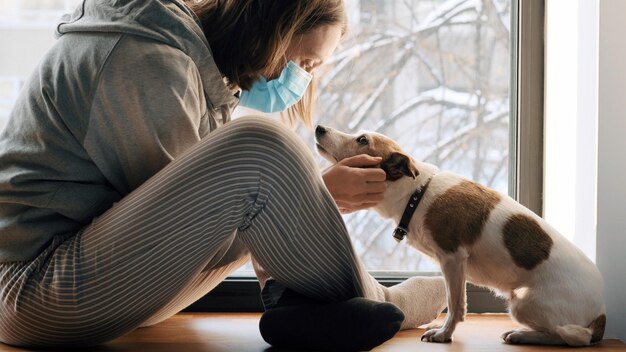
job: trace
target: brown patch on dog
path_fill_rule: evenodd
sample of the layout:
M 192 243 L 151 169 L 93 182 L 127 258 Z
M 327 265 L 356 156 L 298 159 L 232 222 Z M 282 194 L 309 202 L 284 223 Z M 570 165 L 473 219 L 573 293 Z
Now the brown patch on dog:
M 483 228 L 488 219 L 490 213 L 502 197 L 496 192 L 473 182 L 465 181 L 449 189 L 432 203 L 426 214 L 424 224 L 431 233 L 438 246 L 445 251 L 454 253 L 460 245 L 471 245 L 479 238 Z
M 517 266 L 530 270 L 537 266 L 543 261 L 548 259 L 553 242 L 551 238 L 539 225 L 534 219 L 527 215 L 517 214 L 509 218 L 504 226 L 503 231 L 504 243 L 514 261 Z
M 603 314 L 599 316 L 589 325 L 590 330 L 591 328 L 593 332 L 592 334 L 591 343 L 596 343 L 602 340 L 604 334 L 606 323 L 606 318 L 605 314 Z
M 367 148 L 367 154 L 374 156 L 379 156 L 385 159 L 390 158 L 393 153 L 402 153 L 401 147 L 394 141 L 388 137 L 378 134 L 372 133 L 368 135 L 369 141 Z

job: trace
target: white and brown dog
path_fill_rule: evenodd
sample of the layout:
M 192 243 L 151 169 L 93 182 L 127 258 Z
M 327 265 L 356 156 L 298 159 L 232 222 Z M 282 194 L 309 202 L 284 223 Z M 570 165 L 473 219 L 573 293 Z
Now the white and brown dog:
M 458 322 L 463 321 L 466 310 L 465 281 L 491 288 L 495 293 L 508 299 L 510 312 L 515 319 L 529 328 L 506 332 L 502 337 L 507 343 L 522 344 L 562 344 L 580 346 L 592 344 L 602 340 L 606 321 L 603 297 L 603 280 L 597 268 L 581 251 L 538 216 L 511 198 L 453 173 L 440 171 L 433 165 L 416 161 L 406 154 L 394 141 L 380 134 L 367 132 L 351 135 L 323 126 L 317 126 L 315 136 L 319 153 L 333 163 L 358 154 L 366 154 L 382 157 L 381 168 L 386 171 L 388 185 L 382 202 L 374 208 L 381 216 L 392 219 L 399 225 L 394 235 L 399 241 L 406 235 L 409 244 L 439 263 L 446 282 L 448 313 L 443 326 L 426 331 L 421 340 L 433 342 L 449 342 Z

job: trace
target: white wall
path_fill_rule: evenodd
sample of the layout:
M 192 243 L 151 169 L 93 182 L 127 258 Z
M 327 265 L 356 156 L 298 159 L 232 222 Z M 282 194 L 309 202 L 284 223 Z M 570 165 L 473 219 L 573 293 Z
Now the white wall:
M 597 251 L 597 264 L 605 277 L 608 325 L 605 337 L 616 337 L 626 341 L 626 160 L 626 37 L 626 0 L 600 0 L 599 5 L 599 92 L 598 143 Z
M 589 257 L 595 261 L 596 249 L 597 172 L 596 168 L 597 162 L 598 66 L 598 1 L 580 0 L 547 0 L 546 5 L 546 41 L 545 132 L 544 197 L 544 218 L 566 237 L 571 240 Z

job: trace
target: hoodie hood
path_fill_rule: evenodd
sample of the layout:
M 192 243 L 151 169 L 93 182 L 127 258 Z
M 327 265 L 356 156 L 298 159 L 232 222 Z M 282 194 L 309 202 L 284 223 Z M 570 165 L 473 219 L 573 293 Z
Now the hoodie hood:
M 209 44 L 205 37 L 198 17 L 180 0 L 84 0 L 73 13 L 64 15 L 57 26 L 55 35 L 59 37 L 67 33 L 98 32 L 124 33 L 144 37 L 161 42 L 174 47 L 186 53 L 197 65 L 204 87 L 214 85 L 216 81 L 224 81 L 213 59 Z M 225 84 L 223 90 L 212 89 L 206 92 L 211 103 L 216 107 L 227 105 L 231 106 L 237 102 Z

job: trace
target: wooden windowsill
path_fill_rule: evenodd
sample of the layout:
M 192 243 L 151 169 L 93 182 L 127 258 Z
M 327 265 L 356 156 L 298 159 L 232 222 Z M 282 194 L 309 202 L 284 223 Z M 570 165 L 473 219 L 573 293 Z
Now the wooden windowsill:
M 97 349 L 97 351 L 181 351 L 192 352 L 196 351 L 211 352 L 280 352 L 285 350 L 272 348 L 264 342 L 258 330 L 259 313 L 179 313 L 173 317 L 154 326 L 138 329 Z M 515 346 L 504 344 L 500 338 L 501 333 L 520 327 L 505 314 L 468 314 L 466 321 L 459 324 L 455 333 L 453 342 L 449 344 L 440 344 L 421 342 L 419 337 L 424 333 L 422 329 L 401 331 L 395 337 L 372 351 L 379 352 L 391 352 L 418 351 L 422 352 L 439 351 L 467 352 L 472 351 L 490 352 L 524 351 L 572 351 L 572 348 L 562 347 L 532 346 Z M 584 348 L 584 352 L 603 351 L 626 351 L 626 344 L 617 339 L 605 339 L 600 344 Z M 20 349 L 0 344 L 0 351 L 26 351 Z

